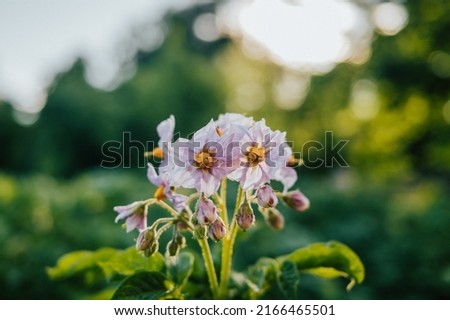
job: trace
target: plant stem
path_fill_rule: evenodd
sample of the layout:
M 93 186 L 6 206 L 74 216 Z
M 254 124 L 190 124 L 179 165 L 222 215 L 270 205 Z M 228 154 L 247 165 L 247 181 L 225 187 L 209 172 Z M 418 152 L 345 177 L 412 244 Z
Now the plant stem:
M 224 177 L 221 182 L 220 197 L 221 197 L 222 207 L 222 213 L 223 211 L 222 218 L 223 220 L 225 225 L 228 226 L 228 222 L 227 203 L 227 179 L 228 178 Z
M 164 209 L 170 213 L 174 218 L 178 218 L 179 215 L 178 212 L 171 207 L 166 203 L 163 201 L 156 201 L 155 204 L 156 204 Z
M 236 203 L 235 208 L 230 226 L 229 234 L 223 239 L 222 254 L 222 259 L 220 279 L 219 296 L 222 299 L 226 297 L 227 293 L 229 279 L 231 272 L 232 260 L 233 250 L 235 239 L 237 234 L 238 228 L 236 221 L 236 214 L 241 204 L 243 191 L 241 187 L 239 186 L 236 199 Z
M 208 242 L 206 237 L 202 239 L 198 239 L 198 243 L 201 249 L 208 278 L 210 286 L 211 291 L 214 299 L 218 299 L 218 290 L 219 286 L 216 273 L 212 256 Z M 177 218 L 180 218 L 180 215 L 171 207 L 163 201 L 157 201 L 156 204 L 168 211 L 171 215 Z M 184 221 L 192 232 L 194 232 L 195 228 L 190 221 L 184 220 Z
M 211 291 L 214 299 L 218 299 L 219 295 L 219 286 L 212 256 L 208 242 L 206 237 L 202 239 L 198 239 L 198 242 L 202 252 L 203 257 L 208 278 Z

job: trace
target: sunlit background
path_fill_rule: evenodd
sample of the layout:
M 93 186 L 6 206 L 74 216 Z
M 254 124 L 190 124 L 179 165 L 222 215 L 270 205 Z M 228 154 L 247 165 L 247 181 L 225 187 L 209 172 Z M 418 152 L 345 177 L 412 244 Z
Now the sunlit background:
M 115 222 L 112 207 L 150 196 L 154 188 L 146 181 L 145 170 L 137 167 L 144 155 L 131 152 L 124 155 L 130 168 L 100 169 L 103 142 L 122 139 L 123 132 L 130 132 L 133 139 L 143 142 L 156 140 L 156 125 L 171 114 L 177 118 L 177 130 L 186 135 L 223 112 L 239 112 L 259 118 L 264 117 L 272 128 L 285 130 L 299 153 L 310 140 L 325 143 L 325 131 L 333 131 L 335 139 L 350 140 L 341 153 L 351 167 L 300 168 L 298 185 L 311 199 L 311 210 L 300 215 L 285 209 L 286 229 L 281 232 L 271 231 L 260 216 L 255 228 L 240 236 L 235 267 L 241 269 L 261 256 L 276 256 L 316 241 L 338 240 L 349 245 L 360 255 L 367 268 L 367 281 L 348 294 L 341 280 L 325 281 L 309 276 L 302 278 L 301 298 L 320 299 L 450 299 L 450 292 L 450 93 L 450 3 L 445 0 L 384 1 L 372 0 L 253 0 L 199 1 L 191 0 L 127 1 L 97 0 L 93 1 L 3 0 L 0 4 L 0 250 L 0 298 L 106 298 L 101 284 L 73 282 L 49 282 L 44 268 L 53 265 L 60 255 L 72 250 L 95 249 L 104 246 L 124 248 L 133 244 L 134 234 L 126 234 Z M 318 152 L 315 157 L 330 157 L 330 153 Z

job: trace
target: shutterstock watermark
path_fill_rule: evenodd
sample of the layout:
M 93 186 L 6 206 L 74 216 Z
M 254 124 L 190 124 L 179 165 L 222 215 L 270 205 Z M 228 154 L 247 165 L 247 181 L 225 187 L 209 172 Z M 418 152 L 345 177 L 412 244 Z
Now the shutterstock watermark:
M 270 135 L 265 136 L 260 146 L 254 143 L 237 140 L 230 140 L 225 143 L 221 141 L 215 141 L 203 143 L 199 141 L 180 139 L 172 143 L 163 143 L 159 151 L 164 154 L 169 153 L 169 157 L 165 156 L 161 159 L 160 166 L 170 165 L 180 167 L 186 167 L 187 163 L 199 162 L 199 157 L 213 155 L 215 159 L 221 159 L 225 167 L 236 166 L 236 161 L 250 153 L 256 157 L 262 157 L 269 167 L 276 167 L 280 158 L 284 159 L 291 154 L 296 163 L 300 163 L 309 169 L 338 167 L 350 167 L 342 154 L 349 140 L 335 139 L 333 131 L 325 131 L 323 141 L 315 140 L 304 142 L 300 149 L 295 148 L 293 141 L 279 143 L 270 140 Z M 101 148 L 103 158 L 99 166 L 106 169 L 123 168 L 147 168 L 147 161 L 146 154 L 150 153 L 158 147 L 154 142 L 150 141 L 143 142 L 132 139 L 131 132 L 123 132 L 121 141 L 117 140 L 111 140 L 104 143 Z M 238 161 L 237 165 L 246 166 L 252 165 L 247 161 Z M 301 151 L 292 153 L 292 149 Z

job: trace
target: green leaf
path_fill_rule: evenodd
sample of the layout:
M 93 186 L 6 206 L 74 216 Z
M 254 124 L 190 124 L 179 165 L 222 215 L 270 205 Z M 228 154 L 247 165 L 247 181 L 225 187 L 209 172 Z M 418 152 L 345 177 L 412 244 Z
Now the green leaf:
M 350 282 L 346 289 L 349 290 L 356 284 L 360 284 L 364 280 L 365 274 L 364 266 L 358 256 L 350 248 L 343 244 L 335 241 L 333 241 L 326 243 L 319 243 L 311 245 L 305 248 L 299 249 L 288 255 L 279 258 L 278 261 L 282 263 L 285 261 L 290 261 L 294 263 L 299 271 L 304 271 L 327 278 L 332 278 L 342 276 L 350 279 Z
M 117 274 L 127 276 L 131 275 L 138 271 L 159 271 L 163 270 L 165 264 L 163 256 L 159 253 L 156 253 L 149 257 L 146 257 L 139 253 L 133 246 L 127 249 L 118 251 L 108 261 L 99 261 L 98 264 L 102 269 L 108 279 L 110 279 Z
M 66 254 L 59 258 L 55 267 L 47 268 L 47 272 L 50 278 L 54 280 L 57 280 L 71 277 L 77 274 L 85 273 L 94 269 L 98 267 L 97 263 L 100 262 L 109 260 L 112 256 L 116 254 L 117 250 L 112 248 L 102 248 L 96 251 L 77 251 Z
M 147 299 L 152 300 L 162 298 L 171 291 L 173 287 L 173 283 L 167 279 L 165 275 L 159 272 L 152 271 L 148 272 L 139 272 L 125 279 L 120 285 L 112 297 L 113 300 L 136 299 Z
M 164 258 L 161 254 L 156 253 L 150 257 L 146 257 L 136 251 L 135 247 L 131 247 L 125 250 L 119 250 L 111 248 L 102 248 L 96 251 L 76 251 L 62 256 L 57 262 L 56 266 L 52 268 L 47 268 L 47 272 L 50 278 L 54 280 L 58 280 L 72 277 L 77 275 L 82 274 L 87 282 L 94 283 L 95 279 L 110 280 L 116 275 L 123 276 L 128 276 L 133 274 L 137 271 L 162 271 L 165 266 Z
M 168 271 L 174 281 L 179 289 L 181 289 L 184 287 L 192 273 L 194 268 L 194 257 L 191 253 L 187 252 L 181 252 L 176 257 L 172 257 L 168 264 L 169 264 Z
M 276 260 L 268 258 L 260 258 L 255 265 L 250 267 L 248 271 L 248 281 L 245 282 L 248 288 L 248 299 L 257 299 L 263 295 L 277 279 L 278 275 L 279 264 Z
M 282 264 L 281 270 L 278 281 L 281 290 L 287 299 L 293 300 L 297 298 L 297 292 L 299 281 L 299 273 L 295 264 L 291 261 L 285 260 Z

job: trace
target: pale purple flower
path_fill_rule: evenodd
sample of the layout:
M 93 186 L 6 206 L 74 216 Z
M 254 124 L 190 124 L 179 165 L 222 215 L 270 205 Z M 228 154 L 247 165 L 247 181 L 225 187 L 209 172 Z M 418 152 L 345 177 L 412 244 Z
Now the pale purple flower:
M 310 201 L 309 200 L 299 189 L 289 192 L 284 195 L 283 194 L 283 198 L 289 206 L 295 210 L 300 212 L 304 211 L 308 209 L 310 205 Z
M 272 131 L 265 123 L 265 119 L 257 122 L 242 136 L 241 141 L 240 156 L 241 162 L 238 168 L 228 175 L 228 179 L 239 181 L 241 186 L 244 190 L 248 190 L 256 188 L 265 183 L 269 182 L 273 175 L 274 170 L 285 165 L 291 155 L 289 149 L 285 148 L 285 134 L 278 131 Z
M 232 149 L 233 137 L 233 133 L 227 133 L 220 136 L 216 131 L 216 125 L 212 119 L 207 125 L 195 133 L 191 140 L 179 139 L 173 144 L 174 149 L 175 165 L 174 169 L 171 175 L 171 181 L 172 185 L 188 188 L 194 188 L 199 192 L 205 193 L 206 197 L 214 194 L 218 189 L 222 178 L 232 171 L 236 162 L 238 148 Z
M 204 225 L 212 223 L 217 219 L 217 208 L 215 204 L 210 199 L 205 198 L 201 199 L 200 199 L 198 203 L 196 212 L 195 212 L 197 220 L 200 225 Z
M 264 185 L 260 187 L 259 187 L 257 191 L 257 202 L 259 206 L 266 208 L 271 207 L 275 207 L 278 203 L 278 199 L 270 185 Z
M 184 195 L 175 193 L 170 185 L 170 175 L 166 170 L 159 175 L 157 174 L 155 169 L 151 163 L 148 163 L 148 167 L 147 176 L 151 183 L 157 187 L 154 197 L 158 200 L 163 200 L 166 198 L 172 203 L 176 211 L 180 212 L 184 209 L 186 205 L 185 203 L 188 197 Z
M 208 234 L 210 238 L 214 241 L 219 241 L 224 238 L 227 232 L 227 229 L 224 223 L 220 217 L 216 217 L 218 218 L 209 226 Z
M 116 206 L 112 209 L 118 213 L 118 215 L 115 220 L 116 224 L 120 220 L 125 220 L 126 230 L 128 232 L 133 231 L 131 230 L 136 229 L 140 231 L 145 229 L 147 226 L 147 207 L 145 201 L 137 201 L 128 205 L 122 206 Z

